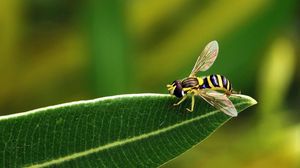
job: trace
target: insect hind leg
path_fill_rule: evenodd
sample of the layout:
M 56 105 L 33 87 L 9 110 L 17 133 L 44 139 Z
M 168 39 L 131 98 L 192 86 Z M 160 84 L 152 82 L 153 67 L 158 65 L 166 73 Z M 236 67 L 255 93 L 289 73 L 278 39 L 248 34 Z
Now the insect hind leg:
M 190 110 L 189 108 L 185 108 L 190 112 L 193 112 L 194 108 L 195 100 L 195 96 L 196 95 L 192 94 L 192 99 L 191 106 Z
M 232 94 L 241 94 L 241 91 L 238 91 L 232 90 L 228 96 L 230 96 Z

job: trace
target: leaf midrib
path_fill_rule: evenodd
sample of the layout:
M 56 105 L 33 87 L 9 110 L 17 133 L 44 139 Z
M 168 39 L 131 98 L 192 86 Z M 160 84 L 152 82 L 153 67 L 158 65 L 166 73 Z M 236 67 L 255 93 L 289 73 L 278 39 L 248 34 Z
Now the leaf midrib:
M 182 122 L 176 124 L 160 129 L 150 132 L 136 136 L 126 139 L 115 141 L 111 143 L 94 148 L 89 149 L 85 151 L 79 152 L 52 160 L 35 164 L 27 166 L 25 167 L 30 168 L 40 168 L 62 163 L 66 161 L 67 161 L 95 153 L 112 148 L 117 146 L 121 146 L 126 144 L 129 143 L 137 141 L 153 136 L 157 135 L 161 133 L 169 131 L 183 125 L 188 124 L 201 119 L 208 117 L 217 113 L 221 111 L 217 110 L 216 110 L 211 112 L 210 112 L 200 116 L 186 120 Z M 239 103 L 235 105 L 238 106 L 247 103 Z

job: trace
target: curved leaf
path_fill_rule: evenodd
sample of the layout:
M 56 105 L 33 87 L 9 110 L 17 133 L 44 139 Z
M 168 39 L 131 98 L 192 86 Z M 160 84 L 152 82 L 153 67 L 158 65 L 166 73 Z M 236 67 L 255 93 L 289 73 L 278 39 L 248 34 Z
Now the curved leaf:
M 171 105 L 179 100 L 168 95 L 160 94 L 133 94 L 108 97 L 85 101 L 81 101 L 52 106 L 18 114 L 0 117 L 0 167 L 51 167 L 55 166 L 66 167 L 156 167 L 179 155 L 195 145 L 207 137 L 231 117 L 220 112 L 202 100 L 198 99 L 193 113 L 186 112 L 185 108 L 191 105 L 189 100 L 176 107 Z M 255 100 L 247 96 L 241 95 L 234 95 L 230 97 L 239 112 L 252 105 L 256 104 Z

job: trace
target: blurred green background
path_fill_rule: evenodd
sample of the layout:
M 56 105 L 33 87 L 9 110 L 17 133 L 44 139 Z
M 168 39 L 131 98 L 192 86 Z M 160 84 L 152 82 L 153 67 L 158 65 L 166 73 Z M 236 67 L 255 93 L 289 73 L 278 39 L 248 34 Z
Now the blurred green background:
M 274 0 L 216 0 L 212 1 L 204 0 L 149 0 L 145 1 L 133 0 L 124 1 L 118 0 L 71 0 L 42 0 L 17 1 L 2 0 L 0 4 L 0 115 L 15 113 L 66 102 L 119 94 L 149 92 L 167 93 L 165 85 L 174 80 L 188 76 L 198 56 L 206 44 L 212 40 L 218 40 L 220 49 L 219 56 L 212 68 L 201 75 L 217 73 L 227 76 L 231 81 L 235 89 L 258 100 L 258 105 L 247 110 L 221 128 L 204 142 L 163 166 L 163 168 L 223 167 L 240 168 L 263 168 L 268 167 L 277 168 L 300 168 L 300 72 L 299 66 L 300 21 L 300 3 L 295 0 L 278 1 Z

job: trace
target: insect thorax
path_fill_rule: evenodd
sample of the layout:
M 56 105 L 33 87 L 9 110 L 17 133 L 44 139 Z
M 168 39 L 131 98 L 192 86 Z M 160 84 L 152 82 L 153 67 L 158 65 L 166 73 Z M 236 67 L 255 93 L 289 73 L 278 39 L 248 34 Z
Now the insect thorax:
M 185 88 L 197 87 L 199 84 L 198 78 L 196 77 L 189 77 L 182 80 L 182 87 Z

